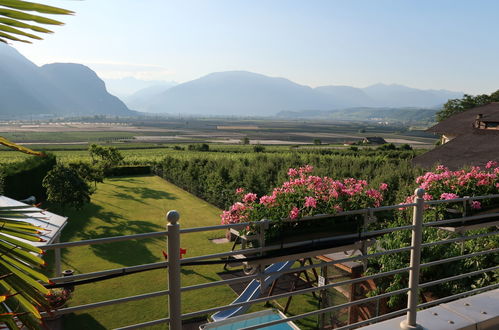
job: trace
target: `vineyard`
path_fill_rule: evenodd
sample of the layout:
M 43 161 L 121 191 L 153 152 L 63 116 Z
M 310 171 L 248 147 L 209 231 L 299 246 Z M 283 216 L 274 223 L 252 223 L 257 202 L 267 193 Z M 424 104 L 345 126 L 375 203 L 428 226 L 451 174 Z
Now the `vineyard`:
M 414 178 L 420 174 L 420 170 L 413 168 L 410 160 L 422 150 L 385 150 L 372 148 L 356 149 L 343 149 L 312 147 L 266 146 L 257 152 L 254 146 L 209 145 L 208 151 L 199 151 L 201 145 L 129 145 L 125 144 L 118 149 L 123 157 L 122 165 L 151 165 L 154 173 L 219 207 L 226 207 L 233 202 L 235 189 L 241 187 L 261 195 L 265 194 L 278 183 L 283 181 L 288 168 L 301 166 L 307 164 L 314 166 L 317 174 L 336 178 L 353 177 L 370 180 L 374 183 L 386 182 L 391 186 L 388 202 L 393 202 L 407 195 L 411 188 L 410 182 L 414 182 Z M 69 146 L 47 145 L 37 150 L 46 150 L 55 155 L 59 163 L 66 164 L 80 162 L 91 163 L 91 158 L 86 145 Z M 20 162 L 31 157 L 17 152 L 2 150 L 0 154 L 0 164 L 10 164 Z

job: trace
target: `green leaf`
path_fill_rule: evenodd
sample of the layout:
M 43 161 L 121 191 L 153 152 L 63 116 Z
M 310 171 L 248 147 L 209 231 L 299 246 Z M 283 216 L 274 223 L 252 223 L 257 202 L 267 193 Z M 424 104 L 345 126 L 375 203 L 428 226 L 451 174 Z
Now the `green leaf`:
M 29 14 L 19 11 L 2 8 L 0 6 L 0 15 L 3 16 L 9 17 L 14 19 L 32 21 L 43 24 L 54 25 L 62 25 L 65 23 L 55 20 L 36 15 Z
M 10 297 L 12 298 L 5 301 L 5 302 L 14 313 L 25 312 L 32 313 L 40 318 L 42 318 L 35 306 L 29 303 L 29 302 L 26 298 L 19 294 Z M 5 281 L 0 281 L 0 285 L 8 292 L 12 294 L 18 292 L 10 284 Z
M 74 14 L 72 11 L 51 6 L 35 3 L 23 1 L 15 0 L 0 0 L 0 5 L 16 9 L 27 11 L 35 11 L 40 13 L 51 14 L 67 15 Z
M 26 147 L 17 144 L 12 142 L 5 138 L 0 136 L 0 144 L 4 145 L 12 149 L 23 152 L 29 154 L 40 156 L 45 156 L 44 152 L 40 152 L 34 151 Z M 57 21 L 52 21 L 57 23 L 54 23 L 58 25 L 63 24 Z M 53 24 L 53 23 L 49 23 L 41 22 L 37 21 L 37 22 L 45 24 Z M 26 15 L 34 17 L 40 17 L 27 14 L 24 15 Z M 0 17 L 2 14 L 2 10 L 0 7 Z M 39 18 L 43 19 L 45 18 L 41 17 Z M 48 20 L 51 21 L 53 20 Z
M 19 21 L 3 17 L 0 17 L 0 23 L 7 25 L 12 26 L 19 28 L 23 28 L 32 30 L 37 32 L 46 33 L 53 33 L 53 31 L 34 25 L 27 24 Z
M 17 247 L 19 247 L 25 250 L 38 254 L 42 254 L 43 250 L 28 243 L 23 242 L 11 237 L 4 235 L 0 235 L 0 240 L 2 240 L 11 244 Z M 0 241 L 0 244 L 6 244 Z
M 20 279 L 33 288 L 43 293 L 47 294 L 50 292 L 44 286 L 32 277 L 12 265 L 4 259 L 3 255 L 1 258 L 0 256 L 0 265 L 4 266 L 7 269 L 15 275 Z
M 42 240 L 36 234 L 32 235 L 32 234 L 25 233 L 15 230 L 4 228 L 1 231 L 0 235 L 2 234 L 6 234 L 20 238 L 30 241 L 35 242 L 39 242 Z
M 7 34 L 0 32 L 0 38 L 10 39 L 9 40 L 21 42 L 28 43 L 32 43 L 29 41 L 20 39 L 15 37 L 8 34 Z M 2 42 L 7 42 L 3 40 L 3 39 L 2 40 Z
M 0 24 L 0 30 L 11 33 L 25 36 L 33 39 L 42 40 L 42 38 L 32 34 L 24 32 L 18 29 L 10 27 L 10 26 Z
M 22 258 L 24 262 L 30 263 L 34 265 L 40 266 L 45 265 L 45 261 L 39 257 L 31 253 L 18 248 L 13 249 L 9 246 L 4 243 L 5 242 L 0 242 L 0 251 L 3 254 L 9 253 L 9 252 L 17 255 L 21 258 Z
M 25 273 L 30 275 L 33 278 L 43 282 L 47 284 L 50 283 L 48 277 L 37 271 L 36 271 L 22 263 L 8 256 L 5 255 L 0 258 L 2 258 L 7 262 L 12 265 L 16 267 Z M 46 291 L 44 290 L 41 292 L 43 293 Z

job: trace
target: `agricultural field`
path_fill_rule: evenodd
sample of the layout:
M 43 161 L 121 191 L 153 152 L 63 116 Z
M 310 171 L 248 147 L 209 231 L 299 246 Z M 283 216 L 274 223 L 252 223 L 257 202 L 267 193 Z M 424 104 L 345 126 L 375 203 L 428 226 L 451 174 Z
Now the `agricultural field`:
M 320 139 L 323 144 L 342 145 L 346 142 L 355 142 L 367 136 L 380 136 L 390 143 L 401 144 L 405 143 L 418 147 L 427 148 L 435 143 L 435 137 L 425 132 L 420 128 L 390 125 L 382 123 L 378 124 L 359 122 L 335 122 L 292 120 L 238 120 L 216 119 L 197 119 L 191 118 L 183 119 L 146 118 L 142 120 L 115 122 L 100 122 L 96 123 L 80 121 L 76 122 L 68 121 L 54 122 L 0 123 L 0 135 L 19 143 L 34 144 L 40 143 L 59 144 L 85 144 L 89 142 L 101 143 L 182 143 L 205 142 L 229 144 L 239 144 L 244 137 L 248 138 L 251 144 L 278 145 L 296 145 L 313 144 L 315 139 Z

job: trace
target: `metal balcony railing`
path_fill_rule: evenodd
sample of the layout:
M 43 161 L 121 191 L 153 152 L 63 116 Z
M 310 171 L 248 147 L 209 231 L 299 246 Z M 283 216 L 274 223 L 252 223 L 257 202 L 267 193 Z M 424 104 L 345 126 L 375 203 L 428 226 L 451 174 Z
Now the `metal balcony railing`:
M 326 244 L 321 246 L 327 250 L 327 243 L 336 240 L 357 237 L 370 237 L 389 234 L 397 231 L 408 230 L 412 231 L 412 241 L 410 246 L 367 254 L 366 246 L 360 243 L 348 246 L 363 250 L 361 255 L 350 256 L 337 260 L 293 268 L 280 271 L 275 274 L 295 273 L 299 271 L 352 261 L 364 261 L 370 258 L 410 251 L 410 264 L 406 267 L 362 277 L 260 298 L 249 301 L 211 308 L 182 314 L 181 297 L 183 293 L 215 286 L 227 285 L 264 278 L 262 266 L 254 273 L 234 279 L 216 281 L 183 287 L 181 285 L 181 266 L 221 263 L 219 259 L 243 254 L 250 265 L 265 265 L 271 259 L 265 258 L 264 253 L 275 250 L 277 246 L 264 246 L 247 248 L 239 250 L 181 259 L 179 254 L 181 235 L 192 233 L 234 228 L 243 228 L 256 223 L 248 223 L 181 229 L 179 222 L 179 214 L 175 211 L 168 212 L 167 217 L 168 222 L 167 231 L 53 244 L 43 248 L 57 250 L 71 247 L 157 237 L 167 237 L 168 261 L 74 275 L 69 277 L 59 277 L 51 279 L 58 286 L 83 284 L 87 281 L 110 278 L 114 276 L 162 268 L 168 268 L 168 289 L 149 293 L 65 308 L 55 311 L 56 315 L 64 314 L 132 301 L 168 295 L 169 317 L 127 326 L 119 329 L 135 329 L 160 324 L 168 323 L 172 330 L 182 329 L 182 319 L 190 318 L 237 307 L 266 302 L 271 300 L 310 293 L 344 285 L 349 285 L 408 272 L 409 276 L 408 287 L 397 290 L 312 311 L 284 319 L 246 328 L 253 329 L 301 319 L 365 303 L 376 301 L 396 295 L 407 293 L 408 297 L 406 308 L 342 327 L 337 329 L 350 329 L 406 314 L 406 320 L 400 325 L 402 329 L 412 329 L 417 326 L 417 310 L 483 291 L 499 288 L 499 283 L 446 297 L 418 305 L 419 290 L 430 286 L 498 270 L 499 264 L 469 273 L 461 274 L 424 283 L 419 283 L 419 273 L 421 268 L 443 264 L 467 258 L 499 253 L 499 247 L 421 264 L 421 248 L 445 244 L 463 242 L 467 240 L 498 235 L 498 230 L 471 235 L 463 234 L 469 229 L 499 226 L 499 213 L 492 213 L 474 216 L 465 216 L 458 218 L 423 223 L 423 217 L 428 207 L 440 204 L 462 202 L 465 210 L 472 201 L 486 199 L 499 198 L 499 195 L 478 196 L 447 200 L 424 201 L 423 197 L 424 189 L 417 189 L 414 203 L 342 212 L 334 216 L 355 215 L 363 215 L 366 223 L 372 222 L 375 213 L 393 210 L 402 207 L 413 208 L 412 225 L 402 226 L 316 240 Z M 440 226 L 460 223 L 462 232 L 458 237 L 422 244 L 423 228 L 429 226 Z M 293 247 L 299 247 L 310 242 L 300 242 L 278 245 L 277 249 L 284 250 Z M 262 234 L 268 227 L 268 219 L 257 222 Z M 295 260 L 296 256 L 279 255 L 280 260 Z M 314 256 L 315 251 L 308 251 L 308 256 Z M 486 219 L 477 225 L 476 220 Z M 316 219 L 318 216 L 307 219 Z

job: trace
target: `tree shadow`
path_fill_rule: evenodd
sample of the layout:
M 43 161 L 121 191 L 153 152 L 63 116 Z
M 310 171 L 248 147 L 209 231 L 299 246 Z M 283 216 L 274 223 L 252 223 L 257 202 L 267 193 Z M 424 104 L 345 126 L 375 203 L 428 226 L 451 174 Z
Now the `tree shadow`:
M 86 330 L 90 329 L 95 330 L 106 330 L 106 328 L 95 319 L 91 315 L 86 313 L 84 314 L 76 314 L 72 313 L 67 315 L 63 317 L 63 329 L 82 330 Z
M 192 275 L 194 274 L 199 276 L 207 280 L 211 281 L 213 282 L 218 280 L 213 277 L 207 276 L 196 271 L 192 269 L 181 268 L 181 273 L 184 275 Z
M 148 243 L 161 240 L 160 238 L 147 238 L 143 239 L 131 240 L 117 242 L 92 245 L 90 247 L 96 256 L 111 262 L 125 266 L 131 266 L 139 264 L 150 263 L 159 261 L 159 256 L 152 253 L 147 246 Z M 164 229 L 160 226 L 146 221 L 113 221 L 111 226 L 100 226 L 79 235 L 84 239 L 92 239 L 119 236 L 123 235 L 128 232 L 136 233 L 155 232 Z
M 137 198 L 148 199 L 165 199 L 174 200 L 178 198 L 170 193 L 160 190 L 153 189 L 145 187 L 138 186 L 132 187 L 116 184 L 111 184 L 121 191 L 114 194 L 118 198 L 128 199 L 132 199 L 143 203 L 143 201 Z M 138 197 L 131 196 L 130 194 L 138 195 Z

